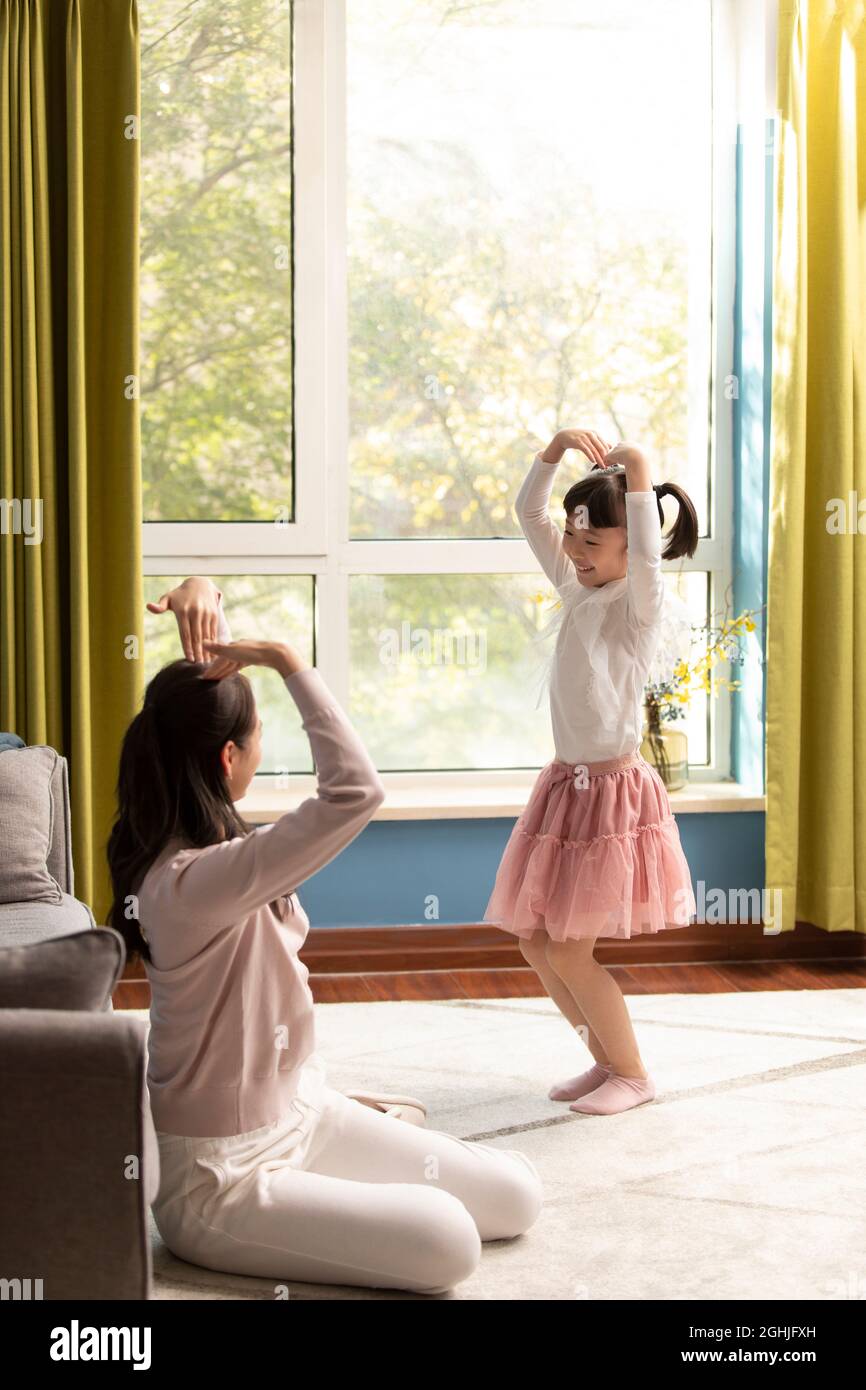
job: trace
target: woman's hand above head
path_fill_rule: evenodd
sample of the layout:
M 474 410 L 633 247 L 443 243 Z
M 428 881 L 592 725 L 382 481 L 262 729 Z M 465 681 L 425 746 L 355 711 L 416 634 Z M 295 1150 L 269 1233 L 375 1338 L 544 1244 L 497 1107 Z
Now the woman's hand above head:
M 243 667 L 251 665 L 269 667 L 285 677 L 310 667 L 297 650 L 289 644 L 277 642 L 252 640 L 242 640 L 229 643 L 220 643 L 214 640 L 204 640 L 203 645 L 207 656 L 214 658 L 210 667 L 203 675 L 207 679 L 221 679 L 234 674 Z
M 164 594 L 155 602 L 147 602 L 147 609 L 156 614 L 172 611 L 176 618 L 184 654 L 189 661 L 206 662 L 209 658 L 203 647 L 205 640 L 218 638 L 219 631 L 219 613 L 220 591 L 208 577 L 187 578 L 182 584 Z
M 558 463 L 567 449 L 576 449 L 585 454 L 593 465 L 602 465 L 606 455 L 612 447 L 595 431 L 580 429 L 565 429 L 558 432 L 546 449 L 542 452 L 541 457 L 544 462 Z

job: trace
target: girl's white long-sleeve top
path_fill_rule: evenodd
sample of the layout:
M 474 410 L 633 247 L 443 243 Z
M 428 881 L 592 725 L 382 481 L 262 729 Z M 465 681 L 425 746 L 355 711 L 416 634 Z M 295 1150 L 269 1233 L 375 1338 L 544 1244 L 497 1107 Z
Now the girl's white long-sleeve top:
M 143 878 L 138 894 L 139 922 L 153 956 L 145 965 L 152 992 L 147 1079 L 156 1131 L 193 1137 L 232 1137 L 290 1117 L 297 1094 L 318 1107 L 326 1080 L 324 1064 L 316 1050 L 313 1001 L 306 966 L 298 959 L 310 922 L 294 890 L 329 862 L 361 832 L 385 797 L 385 788 L 358 734 L 314 667 L 285 677 L 284 685 L 297 706 L 309 738 L 317 775 L 317 793 L 273 822 L 241 837 L 196 849 L 171 841 Z M 232 640 L 221 610 L 219 641 Z
M 583 763 L 623 756 L 640 748 L 643 723 L 643 689 L 659 642 L 664 606 L 664 581 L 661 566 L 661 529 L 656 492 L 626 491 L 628 553 L 627 576 L 599 587 L 584 585 L 562 547 L 562 534 L 549 516 L 549 502 L 558 465 L 544 462 L 537 452 L 516 499 L 515 510 L 526 539 L 562 601 L 549 677 L 550 709 L 556 758 L 569 763 Z

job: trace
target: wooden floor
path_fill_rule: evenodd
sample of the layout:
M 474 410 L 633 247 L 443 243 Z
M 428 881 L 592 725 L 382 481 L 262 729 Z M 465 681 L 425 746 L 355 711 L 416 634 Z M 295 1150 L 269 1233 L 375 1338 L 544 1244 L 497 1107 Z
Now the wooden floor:
M 607 967 L 625 994 L 682 993 L 716 993 L 749 991 L 866 988 L 866 962 L 845 961 L 803 962 L 782 961 L 737 963 L 636 965 Z M 406 999 L 437 999 L 539 997 L 546 995 L 538 977 L 532 969 L 505 969 L 468 970 L 311 975 L 309 982 L 316 1002 L 349 1002 Z
M 300 952 L 314 1000 L 321 1003 L 409 1000 L 495 999 L 547 996 L 538 975 L 529 965 L 515 935 L 487 922 L 449 925 L 386 927 L 311 927 Z M 787 932 L 766 932 L 761 922 L 722 924 L 701 922 L 658 933 L 648 933 L 625 940 L 598 940 L 595 958 L 609 970 L 625 994 L 691 993 L 866 988 L 866 936 L 852 932 L 829 933 L 799 921 Z M 143 963 L 135 954 L 127 962 L 112 997 L 115 1009 L 150 1009 L 150 989 Z
M 842 960 L 821 961 L 765 961 L 612 965 L 607 967 L 625 994 L 688 993 L 866 988 L 866 961 Z M 546 997 L 537 974 L 529 968 L 507 968 L 423 970 L 309 974 L 309 983 L 316 1003 Z M 147 1009 L 150 1005 L 150 989 L 145 979 L 126 978 L 117 985 L 113 995 L 114 1009 Z

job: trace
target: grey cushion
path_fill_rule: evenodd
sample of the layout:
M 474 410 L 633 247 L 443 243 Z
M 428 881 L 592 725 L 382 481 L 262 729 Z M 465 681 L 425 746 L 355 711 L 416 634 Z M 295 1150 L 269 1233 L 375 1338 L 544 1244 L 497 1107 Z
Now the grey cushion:
M 0 759 L 0 903 L 23 902 L 51 902 L 59 905 L 62 899 L 62 888 L 47 866 L 53 839 L 55 812 L 52 785 L 59 759 L 57 752 L 50 747 L 37 745 L 20 749 L 7 750 Z
M 104 927 L 24 945 L 0 947 L 0 1009 L 81 1010 L 95 1012 L 110 1011 L 112 993 L 121 975 L 126 959 L 125 944 L 120 934 L 112 928 Z
M 29 944 L 41 940 L 80 932 L 96 925 L 89 908 L 82 902 L 64 893 L 59 904 L 43 902 L 0 904 L 0 946 Z
M 65 894 L 74 895 L 70 815 L 70 804 L 67 760 L 58 754 L 51 785 L 53 820 L 52 842 L 47 861 L 48 872 L 54 877 Z

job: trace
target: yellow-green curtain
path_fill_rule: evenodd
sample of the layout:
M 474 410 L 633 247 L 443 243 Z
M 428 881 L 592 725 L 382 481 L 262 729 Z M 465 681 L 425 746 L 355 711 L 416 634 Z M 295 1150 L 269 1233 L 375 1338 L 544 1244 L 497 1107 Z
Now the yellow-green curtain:
M 767 630 L 766 887 L 781 894 L 784 929 L 792 929 L 797 919 L 830 931 L 866 931 L 866 534 L 858 534 L 857 503 L 866 503 L 866 432 L 864 426 L 866 319 L 866 6 L 862 0 L 779 0 L 777 88 L 778 152 L 774 243 L 771 480 Z
M 48 743 L 69 759 L 76 895 L 89 903 L 102 923 L 110 901 L 104 849 L 112 820 L 120 741 L 141 697 L 142 594 L 140 552 L 140 464 L 138 323 L 139 79 L 138 14 L 134 0 L 2 0 L 0 7 L 0 497 L 7 503 L 0 543 L 0 729 L 17 733 L 28 744 Z

